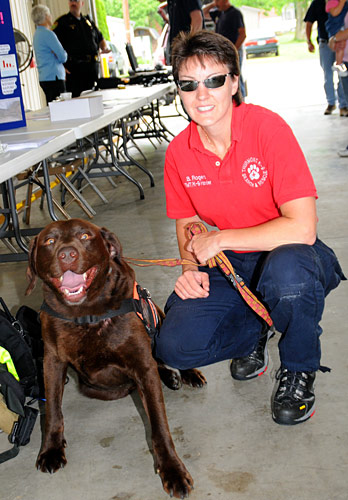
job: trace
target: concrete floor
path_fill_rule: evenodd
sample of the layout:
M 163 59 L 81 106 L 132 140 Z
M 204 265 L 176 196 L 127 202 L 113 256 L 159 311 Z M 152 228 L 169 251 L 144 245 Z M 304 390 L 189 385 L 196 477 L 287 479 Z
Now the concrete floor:
M 277 345 L 278 335 L 270 341 L 270 367 L 265 375 L 250 382 L 238 382 L 230 379 L 228 361 L 202 369 L 209 382 L 205 388 L 197 390 L 186 387 L 176 393 L 164 388 L 168 419 L 177 450 L 195 480 L 195 488 L 190 498 L 194 500 L 348 500 L 347 362 L 348 284 L 344 283 L 328 297 L 322 323 L 322 364 L 332 367 L 332 373 L 318 373 L 316 386 L 317 412 L 309 422 L 293 427 L 280 426 L 271 421 L 270 400 L 279 363 Z M 155 475 L 139 400 L 134 396 L 113 403 L 86 399 L 78 393 L 75 381 L 72 375 L 65 389 L 64 403 L 65 433 L 68 443 L 66 468 L 51 476 L 37 471 L 34 466 L 41 440 L 40 425 L 36 424 L 30 443 L 22 448 L 18 457 L 0 466 L 0 498 L 4 500 L 158 500 L 166 498 L 159 477 Z M 347 275 L 348 268 L 347 196 L 348 159 L 338 158 L 336 150 L 348 143 L 348 118 L 341 118 L 336 114 L 328 117 L 323 115 L 323 102 L 308 107 L 283 105 L 276 110 L 290 123 L 306 155 L 318 188 L 319 236 L 334 248 Z M 144 174 L 137 170 L 132 172 L 145 186 L 145 201 L 139 201 L 137 188 L 123 180 L 114 190 L 105 179 L 97 181 L 110 202 L 105 206 L 88 188 L 83 192 L 97 212 L 94 222 L 107 227 L 119 235 L 126 256 L 145 258 L 173 257 L 178 255 L 173 222 L 166 219 L 163 186 L 163 163 L 166 144 L 160 145 L 156 151 L 145 141 L 141 146 L 148 158 L 147 165 L 155 175 L 156 187 L 151 189 Z M 0 264 L 0 292 L 14 313 L 22 303 L 38 309 L 42 299 L 40 285 L 30 297 L 24 297 L 26 263 Z M 162 307 L 173 286 L 180 269 L 151 267 L 136 269 L 138 281 L 150 290 L 155 301 Z M 33 224 L 40 225 L 50 221 L 35 206 Z M 183 119 L 171 119 L 167 121 L 170 128 L 177 133 L 185 124 Z M 7 436 L 0 433 L 0 450 L 8 448 Z M 84 217 L 79 208 L 71 206 L 68 210 L 72 216 Z

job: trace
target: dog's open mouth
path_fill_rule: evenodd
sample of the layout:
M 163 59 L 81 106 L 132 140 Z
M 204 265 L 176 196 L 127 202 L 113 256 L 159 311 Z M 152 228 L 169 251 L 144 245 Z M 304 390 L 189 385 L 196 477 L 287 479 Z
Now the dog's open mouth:
M 80 302 L 86 295 L 87 291 L 91 284 L 97 272 L 97 266 L 92 267 L 82 274 L 78 274 L 73 272 L 69 270 L 63 273 L 60 277 L 56 278 L 52 278 L 52 282 L 55 286 L 63 295 L 66 301 L 75 303 Z

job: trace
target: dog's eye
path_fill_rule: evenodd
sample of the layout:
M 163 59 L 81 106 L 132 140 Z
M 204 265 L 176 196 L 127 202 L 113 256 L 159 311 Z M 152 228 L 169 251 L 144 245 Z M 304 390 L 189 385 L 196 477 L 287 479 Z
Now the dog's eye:
M 54 238 L 48 238 L 45 242 L 45 244 L 46 246 L 54 244 L 55 241 Z
M 90 235 L 86 233 L 82 234 L 80 239 L 82 240 L 86 240 L 90 238 Z

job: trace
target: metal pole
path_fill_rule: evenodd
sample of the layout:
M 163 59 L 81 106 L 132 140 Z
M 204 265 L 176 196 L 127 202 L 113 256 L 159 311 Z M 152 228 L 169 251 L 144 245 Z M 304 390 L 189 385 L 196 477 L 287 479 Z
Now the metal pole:
M 128 0 L 122 0 L 123 6 L 123 17 L 125 26 L 126 34 L 126 39 L 127 43 L 131 43 L 131 33 L 130 28 L 129 9 Z

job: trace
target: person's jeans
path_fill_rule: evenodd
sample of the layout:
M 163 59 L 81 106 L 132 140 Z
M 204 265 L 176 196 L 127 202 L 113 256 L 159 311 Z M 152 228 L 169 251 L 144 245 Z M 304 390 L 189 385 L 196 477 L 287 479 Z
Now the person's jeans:
M 66 92 L 66 87 L 65 80 L 59 80 L 57 77 L 56 80 L 48 81 L 41 81 L 39 82 L 41 87 L 45 94 L 47 104 L 52 101 L 56 99 L 60 94 Z
M 334 87 L 332 66 L 335 61 L 335 53 L 331 50 L 326 42 L 320 41 L 319 44 L 319 52 L 320 64 L 323 70 L 324 74 L 324 88 L 326 96 L 327 102 L 330 105 L 335 105 L 336 101 L 336 92 Z M 337 94 L 339 106 L 340 109 L 348 107 L 348 92 L 344 91 L 340 78 L 337 90 Z
M 348 76 L 344 76 L 346 77 L 340 77 L 340 82 L 342 86 L 345 96 L 348 103 Z M 343 62 L 346 66 L 348 69 L 348 61 L 343 61 Z
M 246 90 L 244 80 L 242 73 L 242 67 L 244 55 L 243 48 L 240 48 L 238 51 L 239 56 L 240 70 L 240 75 L 239 80 L 240 90 L 243 98 L 247 97 L 246 96 Z
M 225 252 L 237 274 L 243 277 L 248 287 L 263 301 L 270 313 L 277 331 L 281 333 L 279 344 L 281 365 L 292 371 L 315 371 L 319 369 L 321 352 L 319 337 L 322 331 L 319 325 L 322 316 L 325 296 L 338 285 L 341 279 L 345 279 L 334 252 L 319 240 L 313 246 L 296 244 L 284 245 L 270 252 L 233 253 L 229 251 Z M 173 292 L 168 299 L 165 309 L 166 316 L 156 342 L 156 357 L 173 368 L 187 369 L 210 364 L 227 359 L 243 357 L 251 353 L 256 347 L 264 321 L 253 311 L 217 268 L 210 269 L 202 266 L 200 270 L 207 272 L 210 278 L 210 293 L 208 298 L 182 300 Z

